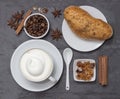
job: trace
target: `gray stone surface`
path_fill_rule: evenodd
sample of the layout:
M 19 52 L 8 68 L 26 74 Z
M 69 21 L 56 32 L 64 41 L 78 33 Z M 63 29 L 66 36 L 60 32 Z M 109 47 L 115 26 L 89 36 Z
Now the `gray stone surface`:
M 120 68 L 120 15 L 120 4 L 119 0 L 0 0 L 0 99 L 120 99 Z M 17 11 L 22 9 L 27 10 L 33 6 L 34 5 L 36 5 L 42 7 L 47 7 L 49 8 L 49 12 L 46 16 L 50 19 L 51 28 L 57 28 L 61 29 L 62 22 L 63 20 L 63 15 L 59 18 L 54 19 L 51 13 L 55 7 L 62 10 L 69 5 L 88 5 L 93 6 L 97 8 L 103 12 L 106 17 L 108 21 L 112 26 L 114 30 L 114 34 L 113 38 L 105 42 L 103 46 L 96 50 L 91 52 L 87 53 L 78 52 L 74 50 L 74 59 L 79 58 L 90 58 L 95 59 L 97 63 L 98 62 L 97 60 L 99 55 L 103 55 L 104 54 L 109 56 L 109 85 L 105 87 L 101 87 L 98 83 L 98 78 L 95 82 L 91 83 L 78 83 L 73 80 L 72 68 L 73 60 L 70 67 L 70 78 L 71 90 L 66 92 L 65 87 L 65 72 L 66 68 L 64 68 L 63 74 L 59 82 L 54 87 L 49 90 L 44 92 L 40 92 L 36 93 L 27 91 L 23 89 L 19 86 L 16 83 L 13 79 L 10 72 L 10 62 L 11 56 L 14 51 L 17 47 L 18 46 L 25 41 L 30 40 L 30 38 L 26 36 L 24 32 L 23 32 L 18 36 L 16 36 L 14 31 L 7 26 L 7 21 L 13 13 Z M 57 42 L 51 39 L 50 32 L 49 33 L 44 39 L 49 41 L 55 45 L 60 51 L 62 53 L 64 48 L 69 47 L 66 43 L 63 38 Z

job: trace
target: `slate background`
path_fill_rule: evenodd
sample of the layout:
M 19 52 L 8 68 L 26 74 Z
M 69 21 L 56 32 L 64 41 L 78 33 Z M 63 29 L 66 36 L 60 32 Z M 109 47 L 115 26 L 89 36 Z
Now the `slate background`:
M 119 78 L 120 72 L 120 67 L 119 63 L 120 57 L 120 34 L 119 36 L 120 30 L 120 11 L 119 13 L 120 8 L 120 4 L 119 0 L 0 0 L 0 99 L 120 99 L 120 76 Z M 106 17 L 108 21 L 112 26 L 114 30 L 114 34 L 113 38 L 107 41 L 98 49 L 94 51 L 87 53 L 78 52 L 74 50 L 74 59 L 79 58 L 90 58 L 95 59 L 97 63 L 98 62 L 97 60 L 99 55 L 103 55 L 104 54 L 109 56 L 109 85 L 105 87 L 100 86 L 98 83 L 98 78 L 95 82 L 91 83 L 78 83 L 73 80 L 72 68 L 73 60 L 70 67 L 70 78 L 71 90 L 66 92 L 65 87 L 65 72 L 66 68 L 64 68 L 63 74 L 59 82 L 54 87 L 49 90 L 44 92 L 40 92 L 36 93 L 27 91 L 23 89 L 19 86 L 17 84 L 13 79 L 11 75 L 10 68 L 10 61 L 12 54 L 17 47 L 22 43 L 25 41 L 30 40 L 30 38 L 26 36 L 27 35 L 23 32 L 18 36 L 16 36 L 14 30 L 10 29 L 7 25 L 7 21 L 14 12 L 24 9 L 26 11 L 34 5 L 36 5 L 42 7 L 48 7 L 49 9 L 49 13 L 45 15 L 47 16 L 50 22 L 51 26 L 51 28 L 57 28 L 61 29 L 63 19 L 63 15 L 59 18 L 54 19 L 51 13 L 54 9 L 55 8 L 61 9 L 63 11 L 65 7 L 69 6 L 70 5 L 89 5 L 97 8 L 103 12 L 103 13 Z M 68 47 L 63 38 L 57 42 L 51 39 L 50 32 L 49 33 L 44 39 L 49 41 L 55 45 L 60 51 L 62 53 L 64 48 Z

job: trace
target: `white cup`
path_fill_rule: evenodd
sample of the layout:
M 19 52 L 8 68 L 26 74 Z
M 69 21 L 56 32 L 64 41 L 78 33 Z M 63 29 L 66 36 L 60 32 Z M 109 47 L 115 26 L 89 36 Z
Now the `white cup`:
M 56 79 L 55 78 L 51 76 L 54 68 L 53 61 L 51 57 L 44 51 L 39 49 L 32 49 L 23 54 L 23 56 L 21 58 L 20 64 L 20 68 L 21 72 L 26 79 L 33 82 L 40 82 L 44 81 L 48 79 L 52 82 L 55 83 L 56 81 Z

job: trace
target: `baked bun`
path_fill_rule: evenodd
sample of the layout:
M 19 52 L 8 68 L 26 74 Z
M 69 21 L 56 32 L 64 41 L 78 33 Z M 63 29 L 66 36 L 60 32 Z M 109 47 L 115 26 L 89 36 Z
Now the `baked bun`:
M 112 35 L 113 33 L 112 28 L 109 24 L 105 22 L 100 19 L 95 18 L 90 15 L 89 13 L 82 9 L 76 6 L 71 6 L 67 7 L 64 11 L 64 17 L 72 31 L 77 35 L 82 38 L 87 39 L 91 39 L 104 40 L 109 39 Z

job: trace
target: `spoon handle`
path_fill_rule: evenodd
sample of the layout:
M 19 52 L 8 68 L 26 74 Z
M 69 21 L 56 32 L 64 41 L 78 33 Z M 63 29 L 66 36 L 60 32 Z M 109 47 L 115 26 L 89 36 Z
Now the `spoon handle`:
M 69 90 L 70 89 L 69 78 L 69 66 L 67 66 L 66 71 L 66 90 Z

